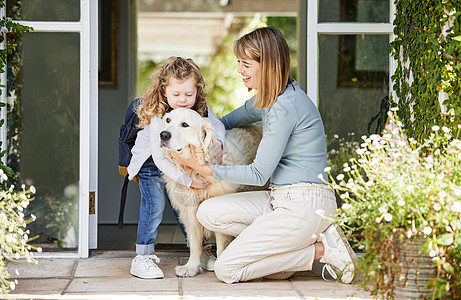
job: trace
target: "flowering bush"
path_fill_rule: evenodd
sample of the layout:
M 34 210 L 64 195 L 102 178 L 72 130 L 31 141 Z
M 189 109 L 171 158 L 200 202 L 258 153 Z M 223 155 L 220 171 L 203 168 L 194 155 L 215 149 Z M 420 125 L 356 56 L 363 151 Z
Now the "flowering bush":
M 434 126 L 429 138 L 420 145 L 414 139 L 405 137 L 402 124 L 394 113 L 389 111 L 389 121 L 382 135 L 364 136 L 362 145 L 356 151 L 358 156 L 343 164 L 343 173 L 333 177 L 327 168 L 332 186 L 338 193 L 343 202 L 342 206 L 338 209 L 338 222 L 347 232 L 356 246 L 365 252 L 358 261 L 359 269 L 365 274 L 361 284 L 365 287 L 371 287 L 371 293 L 385 297 L 393 297 L 394 290 L 399 281 L 406 281 L 405 274 L 402 270 L 401 254 L 398 245 L 403 245 L 412 239 L 423 238 L 425 242 L 421 250 L 424 255 L 431 257 L 437 269 L 437 277 L 427 283 L 426 287 L 431 289 L 433 298 L 459 299 L 461 295 L 461 140 L 458 139 L 460 126 L 453 132 L 447 127 Z
M 327 135 L 327 147 L 328 151 L 327 156 L 327 164 L 330 168 L 330 174 L 335 177 L 342 172 L 342 166 L 344 162 L 353 157 L 357 157 L 357 154 L 355 150 L 359 147 L 359 143 L 355 139 L 355 132 L 347 133 L 347 137 L 341 137 L 337 134 L 333 135 L 333 138 L 329 138 Z
M 42 249 L 33 247 L 27 244 L 28 243 L 30 231 L 26 228 L 27 224 L 35 220 L 34 215 L 29 219 L 25 219 L 24 210 L 32 199 L 31 195 L 35 193 L 35 189 L 33 186 L 27 191 L 23 185 L 22 191 L 16 191 L 12 185 L 8 190 L 1 190 L 0 193 L 0 269 L 0 291 L 2 294 L 7 293 L 10 289 L 14 290 L 17 280 L 8 281 L 10 275 L 6 269 L 5 259 L 23 259 L 28 262 L 36 262 L 33 258 L 32 249 L 40 251 Z M 3 181 L 9 179 L 0 169 L 0 175 Z

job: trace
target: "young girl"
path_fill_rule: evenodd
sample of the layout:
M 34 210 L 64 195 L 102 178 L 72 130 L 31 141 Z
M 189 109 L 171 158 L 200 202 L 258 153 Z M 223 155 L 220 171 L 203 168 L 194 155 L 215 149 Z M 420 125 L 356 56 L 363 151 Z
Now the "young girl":
M 154 244 L 158 231 L 158 227 L 162 219 L 166 196 L 164 184 L 161 178 L 162 172 L 179 183 L 194 188 L 201 188 L 206 187 L 206 183 L 197 183 L 189 176 L 176 167 L 165 155 L 164 150 L 160 148 L 160 141 L 159 134 L 163 115 L 167 112 L 177 108 L 190 108 L 198 112 L 201 116 L 209 118 L 215 128 L 218 139 L 223 143 L 225 138 L 225 128 L 219 120 L 209 109 L 206 104 L 203 79 L 200 70 L 191 59 L 184 59 L 180 57 L 170 57 L 163 65 L 159 66 L 153 78 L 153 83 L 143 98 L 143 102 L 138 106 L 136 111 L 139 118 L 139 126 L 144 129 L 139 131 L 132 151 L 133 155 L 130 164 L 127 168 L 130 180 L 137 176 L 141 194 L 141 201 L 137 235 L 136 251 L 137 255 L 132 261 L 131 270 L 132 275 L 143 278 L 163 278 L 163 272 L 155 263 L 160 261 L 154 253 Z
M 197 218 L 206 229 L 236 237 L 215 261 L 214 270 L 217 278 L 227 283 L 245 281 L 274 274 L 280 278 L 289 276 L 296 271 L 311 270 L 314 259 L 322 261 L 333 276 L 337 276 L 333 269 L 337 271 L 342 282 L 349 283 L 354 279 L 354 254 L 347 241 L 341 234 L 341 229 L 329 224 L 321 215 L 334 215 L 336 207 L 335 193 L 318 176 L 326 177 L 324 170 L 327 160 L 326 143 L 323 123 L 319 112 L 314 104 L 290 75 L 289 48 L 281 32 L 273 27 L 263 27 L 245 35 L 236 41 L 234 48 L 238 61 L 238 70 L 247 88 L 256 89 L 258 93 L 241 107 L 221 119 L 228 129 L 262 120 L 263 134 L 254 162 L 249 165 L 230 166 L 212 165 L 200 166 L 194 157 L 187 160 L 175 155 L 177 161 L 194 169 L 203 175 L 214 176 L 215 179 L 263 186 L 269 178 L 272 190 L 231 194 L 206 200 L 198 207 Z

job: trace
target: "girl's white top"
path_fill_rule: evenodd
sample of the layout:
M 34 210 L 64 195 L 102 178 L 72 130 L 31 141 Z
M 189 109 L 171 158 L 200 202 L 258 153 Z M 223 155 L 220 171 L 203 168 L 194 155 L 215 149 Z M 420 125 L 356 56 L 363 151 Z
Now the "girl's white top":
M 146 160 L 151 156 L 152 156 L 154 162 L 160 171 L 177 182 L 190 187 L 193 179 L 181 170 L 166 157 L 165 151 L 166 150 L 160 147 L 160 131 L 162 123 L 162 119 L 154 116 L 151 120 L 151 123 L 138 132 L 136 137 L 135 144 L 131 150 L 132 156 L 130 163 L 127 169 L 129 175 L 129 179 L 132 180 L 137 174 Z M 214 127 L 217 139 L 221 140 L 224 145 L 225 138 L 225 128 L 222 122 L 208 109 L 208 118 Z

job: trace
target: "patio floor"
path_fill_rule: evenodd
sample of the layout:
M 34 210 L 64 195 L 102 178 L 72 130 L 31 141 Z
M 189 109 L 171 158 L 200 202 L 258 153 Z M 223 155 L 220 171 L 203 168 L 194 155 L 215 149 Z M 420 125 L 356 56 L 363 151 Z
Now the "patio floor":
M 7 262 L 9 273 L 19 281 L 14 292 L 4 296 L 4 299 L 177 299 L 352 299 L 374 299 L 371 295 L 361 290 L 354 284 L 348 285 L 330 281 L 324 281 L 321 277 L 321 263 L 315 264 L 313 271 L 298 272 L 288 280 L 269 280 L 265 279 L 242 283 L 232 284 L 226 284 L 217 280 L 213 272 L 205 272 L 191 278 L 180 278 L 174 275 L 174 267 L 187 261 L 188 253 L 184 251 L 162 251 L 156 253 L 161 260 L 159 265 L 165 274 L 165 279 L 140 279 L 130 275 L 129 271 L 132 259 L 135 255 L 134 251 L 92 251 L 89 259 L 65 258 L 38 258 L 38 264 Z M 14 274 L 17 268 L 19 275 Z

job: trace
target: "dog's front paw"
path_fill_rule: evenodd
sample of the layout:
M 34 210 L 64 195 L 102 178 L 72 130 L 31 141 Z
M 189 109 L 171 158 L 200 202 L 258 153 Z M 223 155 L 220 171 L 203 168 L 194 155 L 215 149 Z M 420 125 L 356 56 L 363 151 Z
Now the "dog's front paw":
M 199 273 L 201 272 L 201 268 L 197 266 L 198 267 L 187 265 L 188 264 L 181 266 L 176 266 L 175 268 L 175 272 L 177 276 L 182 277 L 191 277 L 195 276 Z

